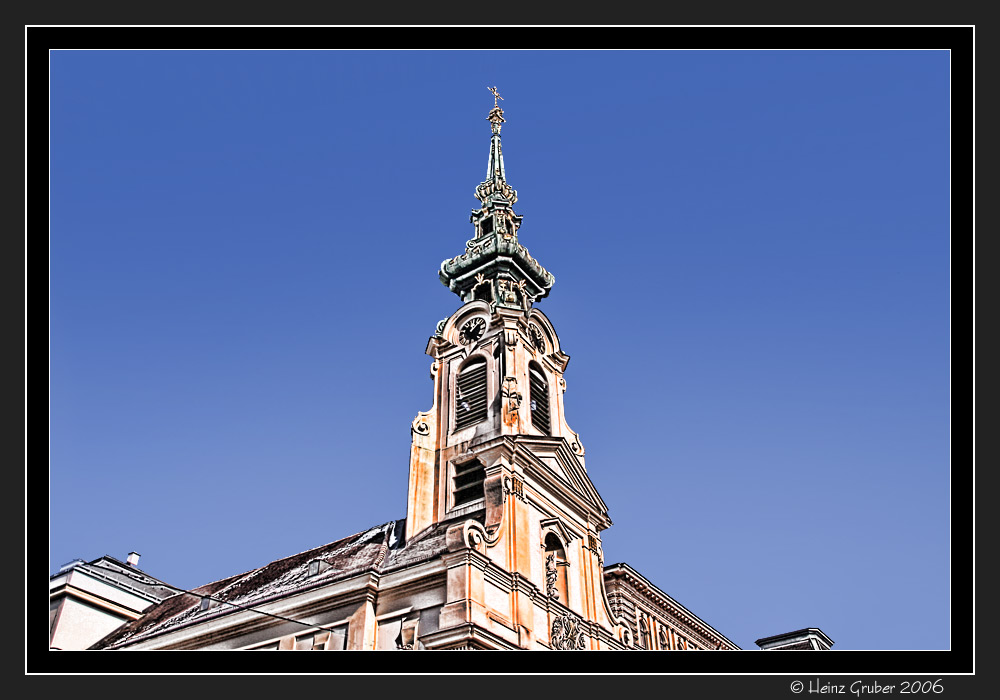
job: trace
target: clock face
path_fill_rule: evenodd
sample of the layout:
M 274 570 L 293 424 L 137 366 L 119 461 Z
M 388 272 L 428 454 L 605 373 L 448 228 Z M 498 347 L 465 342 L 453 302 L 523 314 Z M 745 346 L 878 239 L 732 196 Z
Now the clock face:
M 482 337 L 486 328 L 486 323 L 485 319 L 481 317 L 477 317 L 469 320 L 462 326 L 459 335 L 460 342 L 465 345 L 476 341 Z
M 532 344 L 538 351 L 545 351 L 545 341 L 542 333 L 537 326 L 533 324 L 529 326 L 529 333 Z

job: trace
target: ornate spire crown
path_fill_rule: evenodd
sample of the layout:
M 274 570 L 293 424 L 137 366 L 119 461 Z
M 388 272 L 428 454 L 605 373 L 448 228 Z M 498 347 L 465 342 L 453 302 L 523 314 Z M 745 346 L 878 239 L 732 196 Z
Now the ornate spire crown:
M 501 126 L 505 123 L 499 101 L 503 99 L 495 87 L 488 87 L 494 98 L 494 106 L 488 114 L 492 132 L 486 179 L 475 189 L 475 196 L 483 205 L 471 211 L 470 222 L 475 226 L 475 234 L 466 244 L 466 253 L 442 262 L 439 279 L 466 302 L 476 299 L 489 302 L 494 309 L 498 306 L 528 310 L 533 302 L 545 297 L 554 283 L 554 277 L 531 257 L 526 248 L 518 242 L 517 233 L 522 220 L 511 208 L 517 200 L 517 193 L 506 181 L 500 137 Z
M 517 201 L 517 192 L 506 182 L 500 135 L 501 125 L 506 121 L 503 117 L 503 109 L 497 104 L 504 99 L 498 94 L 496 86 L 488 88 L 494 97 L 494 106 L 488 116 L 493 134 L 491 144 L 486 179 L 476 188 L 475 195 L 487 209 L 495 201 L 501 204 L 510 205 Z

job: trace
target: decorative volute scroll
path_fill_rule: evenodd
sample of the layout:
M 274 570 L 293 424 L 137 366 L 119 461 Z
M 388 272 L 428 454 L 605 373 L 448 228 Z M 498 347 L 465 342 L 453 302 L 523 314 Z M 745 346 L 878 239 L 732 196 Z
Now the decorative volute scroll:
M 446 548 L 451 552 L 466 548 L 471 548 L 483 554 L 488 547 L 495 545 L 498 539 L 496 533 L 491 535 L 481 523 L 473 520 L 467 520 L 448 527 L 446 534 Z
M 430 429 L 428 421 L 433 419 L 433 415 L 429 412 L 419 412 L 411 425 L 411 431 L 419 435 L 424 436 L 429 435 Z
M 574 431 L 570 430 L 570 434 L 568 438 L 570 446 L 574 453 L 580 457 L 585 457 L 586 452 L 579 438 L 579 434 Z

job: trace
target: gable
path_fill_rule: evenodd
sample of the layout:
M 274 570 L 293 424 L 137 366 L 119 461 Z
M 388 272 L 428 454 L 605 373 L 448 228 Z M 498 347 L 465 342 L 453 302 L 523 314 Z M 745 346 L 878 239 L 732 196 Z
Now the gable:
M 534 480 L 548 491 L 565 496 L 571 504 L 575 504 L 578 509 L 586 510 L 598 522 L 605 521 L 600 530 L 612 524 L 607 515 L 607 507 L 577 456 L 564 438 L 523 435 L 519 435 L 514 438 L 517 455 L 527 468 L 526 475 L 530 480 Z

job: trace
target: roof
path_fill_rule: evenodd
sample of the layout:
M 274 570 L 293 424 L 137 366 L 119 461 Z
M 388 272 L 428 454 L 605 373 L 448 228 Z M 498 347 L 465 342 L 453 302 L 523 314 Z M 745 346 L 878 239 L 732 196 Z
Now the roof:
M 434 558 L 446 550 L 445 533 L 451 521 L 441 522 L 419 534 L 407 543 L 402 541 L 405 528 L 405 519 L 385 523 L 327 544 L 270 563 L 260 568 L 207 584 L 168 599 L 148 609 L 143 616 L 120 627 L 92 646 L 91 649 L 110 649 L 124 646 L 243 609 L 257 606 L 298 593 L 327 585 L 367 571 L 383 573 L 403 568 Z M 206 597 L 221 604 L 202 610 L 202 600 Z M 310 576 L 310 562 L 319 561 L 319 572 Z
M 176 595 L 178 589 L 144 572 L 136 567 L 126 564 L 111 556 L 105 555 L 88 563 L 81 561 L 50 576 L 50 582 L 75 572 L 80 572 L 113 586 L 154 602 Z

